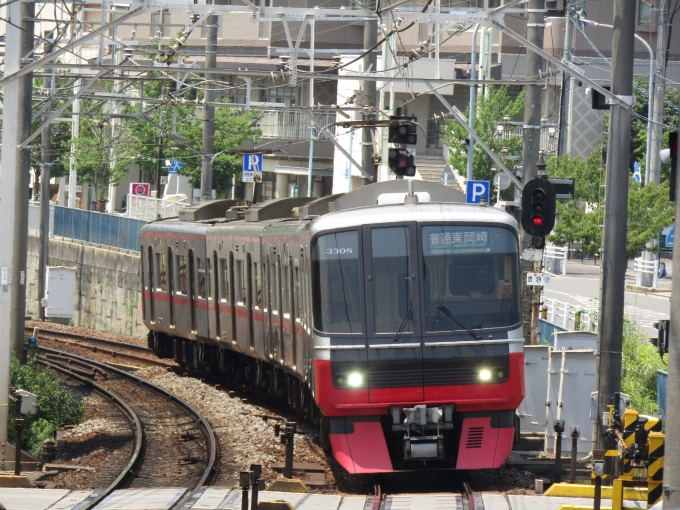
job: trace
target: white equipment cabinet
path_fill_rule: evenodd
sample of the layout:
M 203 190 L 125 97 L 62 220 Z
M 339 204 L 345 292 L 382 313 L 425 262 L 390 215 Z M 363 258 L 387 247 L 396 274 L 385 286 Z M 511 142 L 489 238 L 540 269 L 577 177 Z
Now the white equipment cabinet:
M 76 274 L 76 269 L 67 267 L 57 266 L 57 267 L 47 267 L 47 274 L 44 303 L 45 309 L 45 316 L 52 318 L 67 318 L 69 319 L 73 317 Z

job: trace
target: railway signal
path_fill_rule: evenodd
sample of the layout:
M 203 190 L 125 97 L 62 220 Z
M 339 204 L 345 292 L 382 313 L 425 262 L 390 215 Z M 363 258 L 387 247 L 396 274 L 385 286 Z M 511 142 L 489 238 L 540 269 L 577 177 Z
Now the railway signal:
M 411 177 L 415 176 L 416 167 L 415 164 L 415 157 L 412 152 L 406 149 L 396 148 L 390 148 L 388 155 L 388 167 L 398 176 L 404 177 L 405 176 Z
M 413 121 L 416 119 L 409 119 L 405 117 L 393 116 L 390 119 L 390 125 L 388 131 L 388 143 L 415 145 L 417 142 L 417 126 Z
M 523 229 L 533 238 L 534 247 L 541 248 L 545 245 L 545 236 L 551 232 L 555 223 L 556 192 L 554 186 L 547 178 L 541 177 L 537 177 L 528 182 L 524 188 L 522 198 L 522 210 L 521 221 Z

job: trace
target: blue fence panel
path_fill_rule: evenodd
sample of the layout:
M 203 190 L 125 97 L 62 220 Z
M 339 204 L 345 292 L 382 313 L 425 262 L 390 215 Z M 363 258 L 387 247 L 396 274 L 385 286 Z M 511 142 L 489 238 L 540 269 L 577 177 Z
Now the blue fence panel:
M 666 399 L 667 377 L 667 372 L 661 370 L 657 370 L 656 389 L 657 396 L 656 398 L 657 404 L 662 411 L 663 416 L 667 415 L 666 414 Z
M 61 237 L 80 240 L 91 243 L 133 251 L 140 251 L 140 234 L 142 226 L 147 222 L 130 218 L 77 209 L 71 209 L 61 206 L 55 206 L 53 235 Z
M 554 340 L 555 342 L 554 333 L 557 332 L 568 331 L 568 330 L 560 326 L 546 320 L 539 318 L 538 332 L 538 336 L 541 343 L 552 345 L 554 346 Z

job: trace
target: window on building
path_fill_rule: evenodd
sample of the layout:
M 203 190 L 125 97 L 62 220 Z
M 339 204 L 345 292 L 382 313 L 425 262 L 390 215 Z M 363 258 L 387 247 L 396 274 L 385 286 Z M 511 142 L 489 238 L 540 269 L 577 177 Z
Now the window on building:
M 265 89 L 264 92 L 264 102 L 277 103 L 289 106 L 296 104 L 297 98 L 297 87 L 277 86 L 273 86 Z
M 651 25 L 651 4 L 647 1 L 643 0 L 639 2 L 638 15 L 638 25 Z

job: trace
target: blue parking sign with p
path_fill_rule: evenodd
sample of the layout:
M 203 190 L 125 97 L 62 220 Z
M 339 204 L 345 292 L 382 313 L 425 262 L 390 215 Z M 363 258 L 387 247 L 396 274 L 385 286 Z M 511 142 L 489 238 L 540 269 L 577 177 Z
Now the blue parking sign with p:
M 466 194 L 466 203 L 471 204 L 479 204 L 483 196 L 485 200 L 489 204 L 490 185 L 490 181 L 474 181 L 471 180 L 467 181 Z

